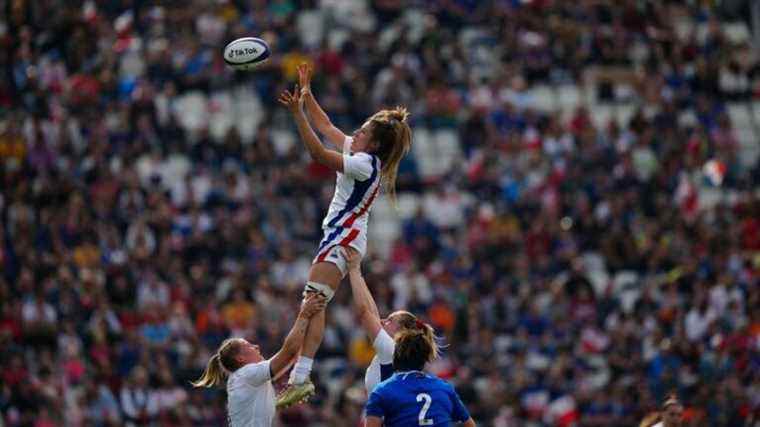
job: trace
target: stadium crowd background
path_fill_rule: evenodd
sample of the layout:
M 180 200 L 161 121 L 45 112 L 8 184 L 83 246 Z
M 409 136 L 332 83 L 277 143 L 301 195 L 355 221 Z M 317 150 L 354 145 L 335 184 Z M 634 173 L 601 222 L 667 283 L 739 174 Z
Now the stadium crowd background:
M 432 322 L 449 346 L 431 370 L 454 383 L 480 426 L 572 425 L 632 426 L 674 389 L 685 404 L 687 425 L 738 426 L 757 422 L 760 400 L 760 217 L 757 119 L 751 105 L 760 102 L 760 62 L 745 21 L 730 21 L 710 1 L 348 1 L 105 1 L 1 0 L 0 41 L 2 52 L 0 155 L 0 426 L 223 425 L 224 391 L 190 389 L 217 343 L 231 334 L 247 337 L 272 355 L 292 320 L 332 190 L 332 174 L 310 163 L 275 95 L 295 80 L 295 66 L 304 59 L 316 63 L 315 95 L 341 128 L 350 131 L 381 106 L 407 105 L 413 113 L 415 148 L 402 165 L 398 209 L 382 199 L 374 209 L 365 274 L 383 313 L 405 307 Z M 281 414 L 283 425 L 356 425 L 365 398 L 361 379 L 372 353 L 351 312 L 349 289 L 344 285 L 328 309 L 328 329 L 316 363 L 317 399 Z M 235 73 L 223 65 L 220 48 L 234 37 L 262 33 L 276 53 L 268 65 L 253 73 Z M 719 187 L 720 174 L 703 174 L 703 164 L 717 158 L 728 167 Z

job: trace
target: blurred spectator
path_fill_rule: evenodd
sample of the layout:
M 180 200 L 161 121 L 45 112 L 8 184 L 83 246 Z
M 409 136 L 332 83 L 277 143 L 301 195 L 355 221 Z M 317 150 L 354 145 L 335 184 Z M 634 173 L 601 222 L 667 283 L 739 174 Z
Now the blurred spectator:
M 336 124 L 349 133 L 379 107 L 404 104 L 413 112 L 414 144 L 399 171 L 399 198 L 395 208 L 381 198 L 373 208 L 365 275 L 382 313 L 404 308 L 424 316 L 449 345 L 430 371 L 454 381 L 479 425 L 508 426 L 635 425 L 674 389 L 684 405 L 683 419 L 691 425 L 749 426 L 760 412 L 758 354 L 760 350 L 760 171 L 757 122 L 760 91 L 760 57 L 745 21 L 728 21 L 730 2 L 592 1 L 423 1 L 83 2 L 15 0 L 0 10 L 0 61 L 8 78 L 0 80 L 0 385 L 0 425 L 223 425 L 224 392 L 188 388 L 220 341 L 234 334 L 260 342 L 265 353 L 281 340 L 309 268 L 332 187 L 332 175 L 310 161 L 274 95 L 294 82 L 296 64 L 305 60 L 317 64 L 314 91 Z M 283 425 L 356 425 L 364 400 L 362 370 L 372 354 L 366 338 L 357 334 L 346 288 L 330 304 L 324 342 L 315 366 L 316 400 L 280 414 Z M 253 34 L 266 38 L 275 54 L 252 74 L 227 68 L 218 53 L 226 41 Z M 711 159 L 717 164 L 715 175 L 704 171 Z

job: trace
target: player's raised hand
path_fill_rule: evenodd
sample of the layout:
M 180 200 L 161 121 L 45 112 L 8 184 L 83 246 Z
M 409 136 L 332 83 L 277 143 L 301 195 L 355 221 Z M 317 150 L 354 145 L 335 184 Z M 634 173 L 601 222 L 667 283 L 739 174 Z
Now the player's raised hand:
M 301 88 L 301 95 L 308 95 L 311 91 L 310 85 L 312 76 L 313 69 L 312 66 L 305 62 L 303 62 L 297 66 L 297 69 L 299 77 L 299 84 Z
M 302 110 L 303 104 L 303 99 L 299 90 L 299 86 L 296 85 L 292 93 L 285 89 L 280 95 L 278 100 L 281 104 L 289 109 L 294 114 Z
M 348 265 L 349 271 L 360 272 L 361 270 L 361 256 L 359 252 L 355 249 L 350 247 L 344 247 L 341 252 L 342 256 L 346 259 Z
M 304 299 L 300 308 L 299 317 L 310 318 L 316 314 L 324 309 L 326 305 L 326 298 L 322 294 L 316 293 L 309 293 Z

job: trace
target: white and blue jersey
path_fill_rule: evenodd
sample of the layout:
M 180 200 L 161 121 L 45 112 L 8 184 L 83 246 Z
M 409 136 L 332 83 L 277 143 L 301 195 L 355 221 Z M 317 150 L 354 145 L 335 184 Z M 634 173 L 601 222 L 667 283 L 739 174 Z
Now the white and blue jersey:
M 320 244 L 314 262 L 330 261 L 341 267 L 342 258 L 330 250 L 337 246 L 350 246 L 364 255 L 366 251 L 366 239 L 369 211 L 380 190 L 381 184 L 381 163 L 378 157 L 364 152 L 351 153 L 352 138 L 348 137 L 344 140 L 343 155 L 343 173 L 337 173 L 335 192 L 327 214 L 322 224 L 324 236 Z
M 395 372 L 391 378 L 380 383 L 371 394 L 365 408 L 366 415 L 382 418 L 385 427 L 449 426 L 453 424 L 467 421 L 471 417 L 455 390 L 450 384 L 432 375 L 419 371 Z
M 379 383 L 388 379 L 393 375 L 393 355 L 395 348 L 395 341 L 384 329 L 380 329 L 373 342 L 373 347 L 376 353 L 366 371 L 365 378 L 365 385 L 368 395 L 372 392 Z

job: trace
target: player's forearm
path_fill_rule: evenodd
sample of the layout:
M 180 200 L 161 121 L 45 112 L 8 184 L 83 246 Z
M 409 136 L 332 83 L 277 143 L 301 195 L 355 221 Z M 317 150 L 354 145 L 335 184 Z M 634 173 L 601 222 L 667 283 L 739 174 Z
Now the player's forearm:
M 367 312 L 379 318 L 379 313 L 376 304 L 360 271 L 354 271 L 349 271 L 349 276 L 353 299 L 357 310 L 360 314 L 366 312 Z
M 285 339 L 281 351 L 285 359 L 289 359 L 297 354 L 302 345 L 309 323 L 309 319 L 302 316 L 299 316 L 296 320 L 292 328 Z
M 315 160 L 319 162 L 324 158 L 324 153 L 326 150 L 321 144 L 317 136 L 309 124 L 304 113 L 302 112 L 294 114 L 299 134 L 311 156 Z
M 328 116 L 318 103 L 312 92 L 309 91 L 304 93 L 304 104 L 309 115 L 318 131 L 325 136 L 332 126 L 332 124 Z

